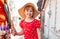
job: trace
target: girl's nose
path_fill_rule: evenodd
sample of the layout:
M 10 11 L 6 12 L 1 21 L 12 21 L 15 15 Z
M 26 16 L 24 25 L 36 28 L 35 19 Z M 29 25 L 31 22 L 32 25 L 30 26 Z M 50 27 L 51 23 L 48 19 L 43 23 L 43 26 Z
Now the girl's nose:
M 27 15 L 31 15 L 30 11 L 29 13 L 28 11 Z

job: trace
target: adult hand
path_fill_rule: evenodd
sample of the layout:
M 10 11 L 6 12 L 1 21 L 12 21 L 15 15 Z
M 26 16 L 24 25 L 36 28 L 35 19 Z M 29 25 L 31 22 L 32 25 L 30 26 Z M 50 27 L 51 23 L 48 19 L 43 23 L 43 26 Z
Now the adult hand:
M 16 36 L 14 35 L 17 33 L 13 23 L 13 21 L 11 21 L 11 31 L 12 35 Z

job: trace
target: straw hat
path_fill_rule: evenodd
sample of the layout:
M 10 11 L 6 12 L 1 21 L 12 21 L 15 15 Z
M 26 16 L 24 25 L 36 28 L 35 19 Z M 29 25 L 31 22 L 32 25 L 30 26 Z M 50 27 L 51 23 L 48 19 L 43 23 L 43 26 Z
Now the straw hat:
M 26 18 L 26 14 L 25 16 L 24 11 L 25 7 L 29 6 L 33 7 L 34 11 L 33 18 L 35 18 L 39 13 L 37 9 L 36 11 L 36 6 L 35 8 L 34 4 L 30 3 L 25 4 L 22 8 L 21 7 L 18 11 L 20 16 L 25 19 Z

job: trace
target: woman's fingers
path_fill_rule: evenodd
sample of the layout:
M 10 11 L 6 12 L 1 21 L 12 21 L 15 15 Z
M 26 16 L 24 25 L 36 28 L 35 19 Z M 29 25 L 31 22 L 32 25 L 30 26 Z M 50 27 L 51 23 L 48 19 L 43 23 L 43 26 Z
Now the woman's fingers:
M 16 36 L 14 35 L 17 33 L 13 25 L 11 28 L 11 31 L 12 35 Z

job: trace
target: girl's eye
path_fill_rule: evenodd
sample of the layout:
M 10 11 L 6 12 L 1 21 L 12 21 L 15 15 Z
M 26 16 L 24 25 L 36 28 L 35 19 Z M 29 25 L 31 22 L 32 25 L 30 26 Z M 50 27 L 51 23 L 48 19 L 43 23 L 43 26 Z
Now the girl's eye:
M 33 10 L 30 10 L 30 12 L 33 12 Z

